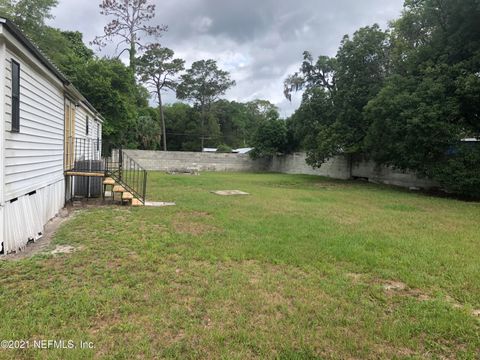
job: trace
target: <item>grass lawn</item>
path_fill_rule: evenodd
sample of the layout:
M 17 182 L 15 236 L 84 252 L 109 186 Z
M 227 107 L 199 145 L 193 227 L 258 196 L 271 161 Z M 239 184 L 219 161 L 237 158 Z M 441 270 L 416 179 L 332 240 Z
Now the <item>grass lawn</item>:
M 474 359 L 480 357 L 480 318 L 473 313 L 480 308 L 480 204 L 428 197 L 390 188 L 360 183 L 333 181 L 316 177 L 273 174 L 203 174 L 199 176 L 173 176 L 151 173 L 149 181 L 149 201 L 176 201 L 178 206 L 169 208 L 135 208 L 105 207 L 81 212 L 61 228 L 52 245 L 67 244 L 80 248 L 75 254 L 41 255 L 15 262 L 0 262 L 0 338 L 11 340 L 59 339 L 94 342 L 94 350 L 0 350 L 0 358 L 80 359 L 89 358 L 131 359 L 142 358 L 215 359 L 277 358 L 282 359 L 364 358 L 379 359 L 428 358 Z M 252 193 L 244 197 L 219 197 L 209 191 L 236 189 Z

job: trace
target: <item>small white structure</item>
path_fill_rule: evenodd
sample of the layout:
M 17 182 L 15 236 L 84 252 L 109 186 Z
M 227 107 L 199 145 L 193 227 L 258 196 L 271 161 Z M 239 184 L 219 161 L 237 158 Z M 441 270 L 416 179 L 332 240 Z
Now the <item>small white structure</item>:
M 65 177 L 65 171 L 70 170 L 79 152 L 75 148 L 77 139 L 86 139 L 97 140 L 97 144 L 83 149 L 85 158 L 100 158 L 100 145 L 102 129 L 102 117 L 57 69 L 9 20 L 0 18 L 0 100 L 0 160 L 0 251 L 5 254 L 20 250 L 26 246 L 28 241 L 35 240 L 42 236 L 44 225 L 58 213 L 65 203 L 67 181 Z
M 231 153 L 236 154 L 247 154 L 253 150 L 253 148 L 249 148 L 251 147 L 247 148 L 232 149 Z M 216 148 L 204 148 L 203 147 L 202 152 L 209 153 L 217 153 L 218 149 Z
M 248 147 L 250 148 L 243 148 L 235 149 L 231 152 L 235 153 L 242 154 L 247 154 L 251 152 L 254 148 Z

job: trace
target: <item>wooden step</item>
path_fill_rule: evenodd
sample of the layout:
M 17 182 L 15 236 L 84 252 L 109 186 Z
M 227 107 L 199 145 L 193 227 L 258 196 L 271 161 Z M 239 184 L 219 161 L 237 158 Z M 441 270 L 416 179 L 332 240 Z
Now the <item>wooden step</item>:
M 133 200 L 134 198 L 133 194 L 132 194 L 129 192 L 123 192 L 122 196 L 122 200 L 127 201 Z
M 105 178 L 103 182 L 103 185 L 108 185 L 115 186 L 116 183 L 114 179 L 110 178 Z
M 133 200 L 132 198 L 131 205 L 135 207 L 144 206 L 144 204 L 139 200 L 135 198 Z
M 126 192 L 125 188 L 123 188 L 123 187 L 119 185 L 115 185 L 113 189 L 113 192 L 116 193 L 122 193 Z

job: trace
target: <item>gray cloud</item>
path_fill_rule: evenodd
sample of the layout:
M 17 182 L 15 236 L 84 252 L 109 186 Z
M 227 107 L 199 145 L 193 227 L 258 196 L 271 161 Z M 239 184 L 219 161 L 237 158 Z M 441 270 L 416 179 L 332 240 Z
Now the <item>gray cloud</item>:
M 284 117 L 288 115 L 299 105 L 299 96 L 292 104 L 283 99 L 283 79 L 299 67 L 303 50 L 309 50 L 315 55 L 326 55 L 333 56 L 336 52 L 343 35 L 352 33 L 360 27 L 377 23 L 386 28 L 389 21 L 399 16 L 402 9 L 403 0 L 297 0 L 244 0 L 240 1 L 212 0 L 190 0 L 181 2 L 177 0 L 155 0 L 157 7 L 156 23 L 169 25 L 169 30 L 160 41 L 162 45 L 170 47 L 189 64 L 196 60 L 210 58 L 217 60 L 222 67 L 230 71 L 237 83 L 236 87 L 228 92 L 227 98 L 240 101 L 245 101 L 260 98 L 268 99 L 279 106 Z M 63 29 L 78 30 L 85 34 L 85 40 L 89 41 L 102 32 L 106 19 L 99 14 L 98 1 L 60 0 L 58 8 L 54 11 L 55 18 L 50 24 Z M 175 101 L 174 94 L 168 94 L 167 101 Z M 112 55 L 113 47 L 101 53 Z

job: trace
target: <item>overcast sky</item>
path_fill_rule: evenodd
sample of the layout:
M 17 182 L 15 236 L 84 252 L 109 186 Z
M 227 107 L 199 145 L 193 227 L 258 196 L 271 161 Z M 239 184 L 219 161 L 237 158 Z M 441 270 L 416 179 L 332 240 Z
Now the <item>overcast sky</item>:
M 296 71 L 301 63 L 303 50 L 310 50 L 314 56 L 323 55 L 333 56 L 336 52 L 343 35 L 352 33 L 360 27 L 377 23 L 384 29 L 390 20 L 397 18 L 402 10 L 403 0 L 183 0 L 153 0 L 157 7 L 156 18 L 151 22 L 168 25 L 169 29 L 160 40 L 162 45 L 172 48 L 178 57 L 185 58 L 188 67 L 193 61 L 212 58 L 218 61 L 220 67 L 231 72 L 232 77 L 238 84 L 225 95 L 229 100 L 246 101 L 257 99 L 267 99 L 278 106 L 283 117 L 290 115 L 300 103 L 298 97 L 291 104 L 283 98 L 283 81 L 287 75 Z M 85 42 L 89 43 L 95 36 L 102 34 L 107 19 L 98 13 L 100 0 L 59 0 L 59 5 L 53 12 L 55 17 L 49 24 L 65 30 L 77 30 L 83 32 Z M 175 101 L 174 94 L 168 94 L 167 99 L 169 103 Z M 99 54 L 114 55 L 111 51 L 106 50 Z

